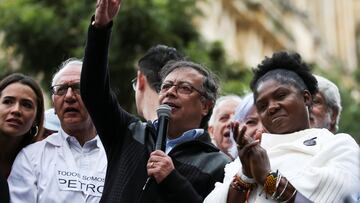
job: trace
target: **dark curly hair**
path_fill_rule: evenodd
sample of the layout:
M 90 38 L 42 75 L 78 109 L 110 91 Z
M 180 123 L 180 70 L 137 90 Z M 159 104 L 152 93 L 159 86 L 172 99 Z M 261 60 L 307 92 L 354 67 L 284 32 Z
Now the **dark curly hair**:
M 255 68 L 253 70 L 254 75 L 252 80 L 250 84 L 251 89 L 254 93 L 255 98 L 257 97 L 256 90 L 259 84 L 269 79 L 274 79 L 282 84 L 288 84 L 292 85 L 300 90 L 307 90 L 313 95 L 318 91 L 318 87 L 316 78 L 313 75 L 308 65 L 302 61 L 301 56 L 297 53 L 290 53 L 283 51 L 279 52 L 275 52 L 271 58 L 267 57 Z

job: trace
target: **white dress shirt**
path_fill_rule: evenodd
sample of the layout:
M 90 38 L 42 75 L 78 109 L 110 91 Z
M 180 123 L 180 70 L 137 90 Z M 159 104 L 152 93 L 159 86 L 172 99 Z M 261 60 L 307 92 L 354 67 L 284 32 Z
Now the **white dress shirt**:
M 83 202 L 92 203 L 99 202 L 103 191 L 106 170 L 107 164 L 107 160 L 104 148 L 98 136 L 91 140 L 86 142 L 82 147 L 74 137 L 70 136 L 61 129 L 58 133 L 53 134 L 44 140 L 32 144 L 25 148 L 18 154 L 12 167 L 12 170 L 8 179 L 11 202 L 17 203 L 22 202 L 33 203 L 31 202 L 45 203 L 74 202 L 79 203 Z

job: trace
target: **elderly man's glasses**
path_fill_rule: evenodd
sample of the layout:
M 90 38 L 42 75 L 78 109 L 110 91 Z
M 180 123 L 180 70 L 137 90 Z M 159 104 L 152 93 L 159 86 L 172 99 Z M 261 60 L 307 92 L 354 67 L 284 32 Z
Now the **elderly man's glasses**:
M 70 87 L 74 93 L 79 94 L 80 94 L 80 83 L 78 82 L 76 83 L 67 83 L 63 84 L 55 85 L 51 87 L 51 90 L 54 95 L 65 95 Z
M 190 84 L 186 82 L 178 83 L 180 84 L 175 84 L 167 82 L 165 83 L 163 83 L 160 87 L 160 94 L 164 94 L 170 89 L 173 87 L 175 87 L 175 89 L 178 94 L 182 94 L 186 95 L 190 94 L 194 91 L 198 92 L 200 95 L 206 97 L 205 93 L 199 90 Z

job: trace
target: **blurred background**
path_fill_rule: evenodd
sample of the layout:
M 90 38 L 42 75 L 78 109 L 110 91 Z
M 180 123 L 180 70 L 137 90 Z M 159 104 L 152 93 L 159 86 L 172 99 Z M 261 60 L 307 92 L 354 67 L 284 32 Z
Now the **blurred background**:
M 134 95 L 130 82 L 136 75 L 137 60 L 152 46 L 158 44 L 165 44 L 176 48 L 191 59 L 207 66 L 215 72 L 221 80 L 222 94 L 234 93 L 242 96 L 249 91 L 249 82 L 252 76 L 251 68 L 256 66 L 266 56 L 271 56 L 274 51 L 285 50 L 298 52 L 313 69 L 314 73 L 324 76 L 336 83 L 341 91 L 343 110 L 340 122 L 340 132 L 350 133 L 360 143 L 360 108 L 360 0 L 187 0 L 123 0 L 122 8 L 114 24 L 110 52 L 111 82 L 123 107 L 129 111 L 135 112 Z M 47 101 L 47 108 L 51 107 L 50 94 L 50 85 L 52 76 L 61 62 L 70 57 L 82 58 L 84 49 L 88 25 L 94 12 L 96 0 L 0 0 L 0 78 L 12 72 L 21 72 L 35 77 L 42 85 Z

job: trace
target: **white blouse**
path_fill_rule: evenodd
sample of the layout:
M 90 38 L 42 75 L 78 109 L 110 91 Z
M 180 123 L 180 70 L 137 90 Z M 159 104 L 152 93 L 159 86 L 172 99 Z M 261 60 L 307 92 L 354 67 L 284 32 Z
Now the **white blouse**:
M 261 146 L 266 150 L 270 160 L 271 167 L 273 171 L 279 170 L 282 175 L 288 179 L 291 183 L 303 196 L 316 203 L 341 202 L 351 194 L 360 191 L 360 150 L 358 145 L 352 137 L 346 134 L 339 134 L 335 135 L 325 129 L 307 129 L 294 133 L 281 135 L 264 133 L 262 137 Z M 204 202 L 209 203 L 226 203 L 228 194 L 229 186 L 234 176 L 241 168 L 241 163 L 238 157 L 236 160 L 225 166 L 225 175 L 223 183 L 216 183 L 215 188 L 206 198 Z M 249 202 L 277 202 L 270 198 L 266 199 L 265 194 L 259 195 L 263 188 L 262 186 L 258 186 L 249 196 Z

